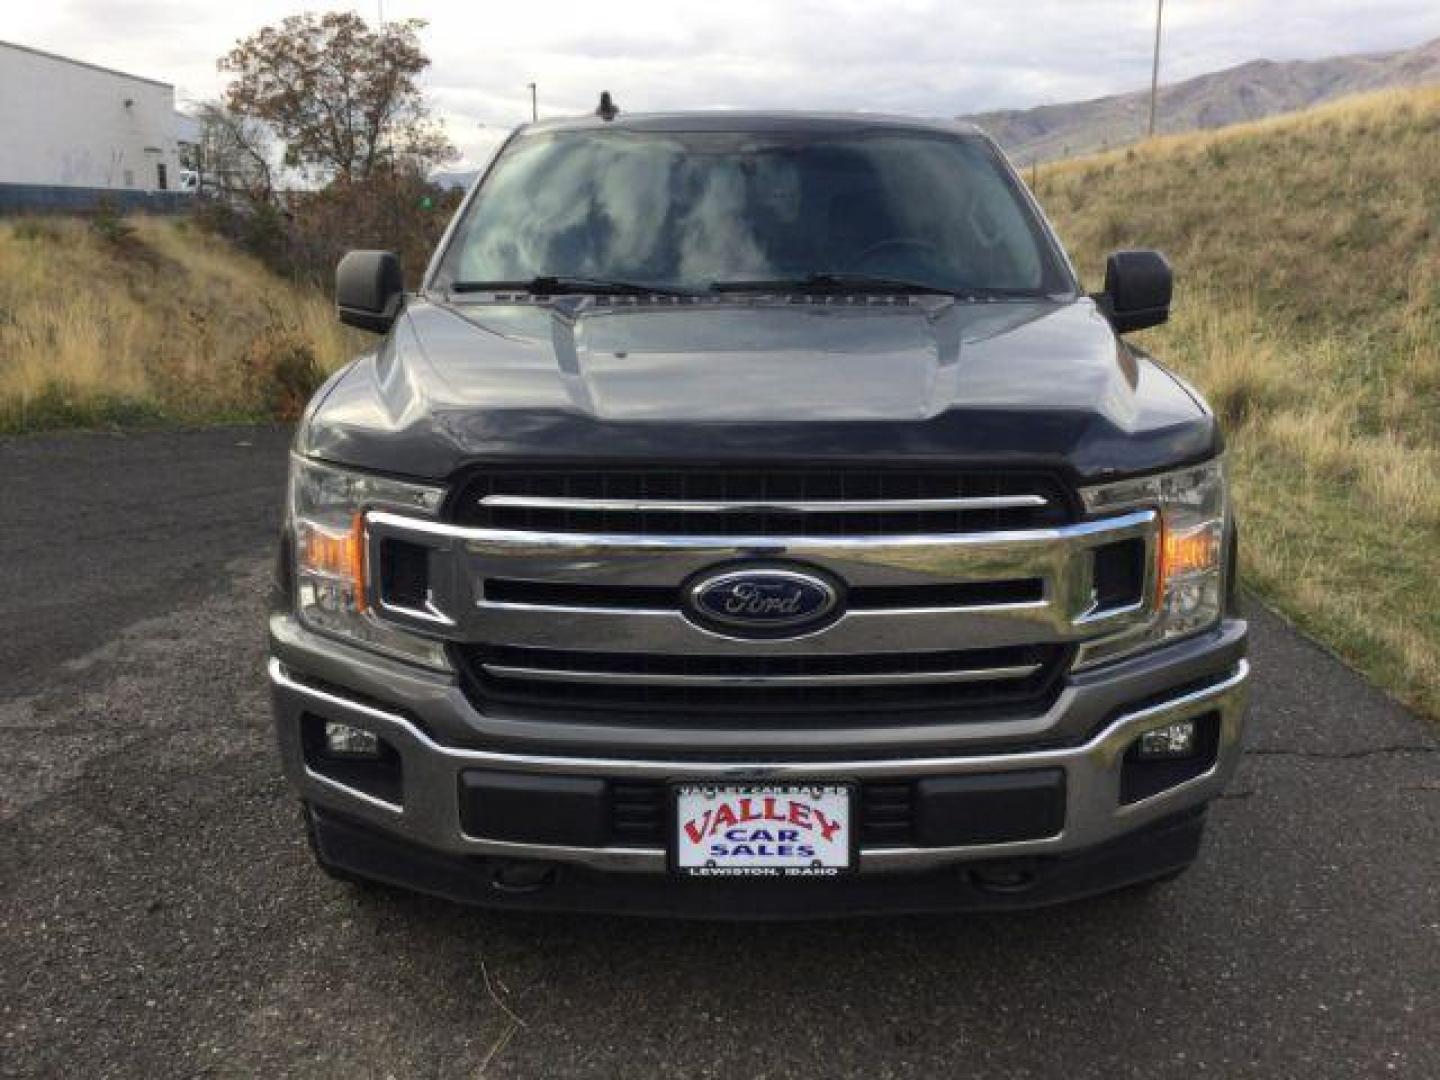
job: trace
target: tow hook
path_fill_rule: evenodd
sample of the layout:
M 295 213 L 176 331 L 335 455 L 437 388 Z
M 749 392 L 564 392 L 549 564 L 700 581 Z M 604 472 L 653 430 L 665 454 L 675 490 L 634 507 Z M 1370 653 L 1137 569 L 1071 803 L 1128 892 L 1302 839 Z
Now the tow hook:
M 525 894 L 538 892 L 552 885 L 558 877 L 558 866 L 552 863 L 532 861 L 506 861 L 498 864 L 492 872 L 491 887 L 496 891 L 509 894 Z
M 1036 865 L 1033 860 L 1013 860 L 987 864 L 971 869 L 970 876 L 973 883 L 980 890 L 991 893 L 1008 894 L 1022 893 L 1034 887 L 1037 880 Z

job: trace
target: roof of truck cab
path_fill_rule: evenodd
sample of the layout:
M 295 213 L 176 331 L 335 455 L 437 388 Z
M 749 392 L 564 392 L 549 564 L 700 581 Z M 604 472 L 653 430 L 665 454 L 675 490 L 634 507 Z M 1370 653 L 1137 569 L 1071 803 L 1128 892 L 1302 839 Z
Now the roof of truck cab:
M 929 118 L 877 113 L 855 112 L 702 110 L 698 111 L 628 114 L 623 112 L 610 122 L 592 114 L 544 120 L 525 125 L 521 131 L 547 131 L 600 129 L 654 132 L 753 132 L 758 133 L 847 132 L 870 130 L 918 131 L 940 133 L 978 133 L 978 128 L 967 122 L 946 118 Z

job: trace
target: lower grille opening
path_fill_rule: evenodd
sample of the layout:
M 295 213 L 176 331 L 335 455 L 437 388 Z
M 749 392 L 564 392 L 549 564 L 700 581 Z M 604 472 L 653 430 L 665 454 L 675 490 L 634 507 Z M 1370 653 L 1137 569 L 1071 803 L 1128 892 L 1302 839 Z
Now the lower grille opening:
M 914 722 L 917 714 L 933 714 L 928 719 L 977 719 L 1043 708 L 1058 690 L 1069 648 L 1050 645 L 897 654 L 716 656 L 570 651 L 513 647 L 459 646 L 454 652 L 466 691 L 480 709 L 599 714 L 606 720 L 652 722 L 662 712 L 666 724 L 683 727 L 713 724 L 718 718 L 737 726 L 788 726 Z
M 669 806 L 667 787 L 664 783 L 636 781 L 610 783 L 611 842 L 619 846 L 660 847 L 665 845 L 668 837 L 666 812 Z M 909 783 L 876 783 L 864 783 L 860 787 L 858 830 L 861 843 L 867 848 L 908 847 L 914 844 L 913 803 L 913 785 Z

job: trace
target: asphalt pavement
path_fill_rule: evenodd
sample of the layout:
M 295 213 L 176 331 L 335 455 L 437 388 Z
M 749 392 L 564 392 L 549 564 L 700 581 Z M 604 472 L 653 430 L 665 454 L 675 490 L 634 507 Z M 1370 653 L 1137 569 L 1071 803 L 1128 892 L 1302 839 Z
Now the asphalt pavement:
M 1440 1077 L 1440 740 L 1435 727 L 1411 715 L 1266 611 L 1253 610 L 1255 687 L 1248 752 L 1229 793 L 1215 805 L 1200 863 L 1172 884 L 1027 914 L 762 925 L 723 925 L 488 913 L 394 892 L 360 892 L 314 870 L 271 745 L 263 673 L 263 621 L 289 432 L 268 427 L 0 440 L 0 926 L 0 1076 L 531 1076 Z

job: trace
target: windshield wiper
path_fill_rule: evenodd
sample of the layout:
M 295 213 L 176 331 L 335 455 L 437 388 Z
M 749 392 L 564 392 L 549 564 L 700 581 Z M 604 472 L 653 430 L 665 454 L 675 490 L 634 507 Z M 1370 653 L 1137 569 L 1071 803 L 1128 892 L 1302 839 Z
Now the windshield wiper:
M 917 294 L 943 295 L 969 300 L 996 299 L 1036 299 L 1042 295 L 1034 290 L 962 285 L 951 287 L 906 278 L 846 272 L 818 272 L 796 278 L 718 281 L 709 286 L 712 292 L 809 292 Z
M 816 272 L 796 278 L 718 281 L 711 284 L 710 289 L 714 292 L 758 292 L 805 291 L 955 295 L 957 290 L 925 282 L 888 276 L 840 272 Z
M 690 296 L 695 294 L 681 289 L 630 281 L 551 275 L 542 275 L 527 279 L 455 282 L 449 285 L 449 290 L 454 293 L 524 291 L 535 295 L 600 294 Z

